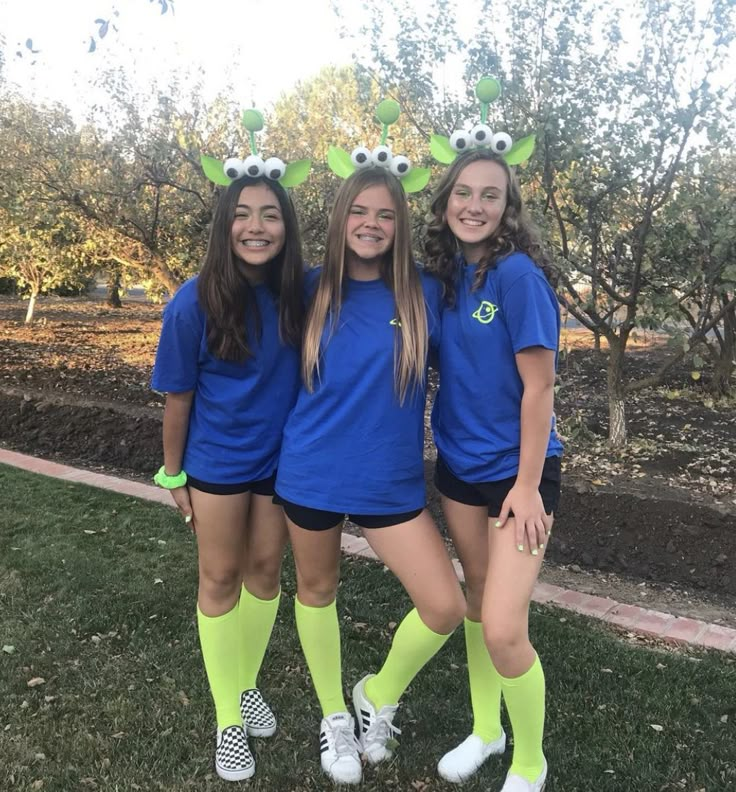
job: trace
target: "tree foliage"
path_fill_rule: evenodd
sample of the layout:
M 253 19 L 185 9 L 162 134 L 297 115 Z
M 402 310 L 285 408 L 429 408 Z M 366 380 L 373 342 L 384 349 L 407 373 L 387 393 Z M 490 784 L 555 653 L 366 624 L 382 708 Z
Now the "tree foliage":
M 681 170 L 698 158 L 703 139 L 718 144 L 734 87 L 726 81 L 733 55 L 736 9 L 730 0 L 712 0 L 707 5 L 689 0 L 649 1 L 629 5 L 627 12 L 639 21 L 639 40 L 624 42 L 621 9 L 598 0 L 575 0 L 563 6 L 540 0 L 522 0 L 509 6 L 490 0 L 482 1 L 472 39 L 462 42 L 456 36 L 448 3 L 440 0 L 428 17 L 420 17 L 405 0 L 390 0 L 391 14 L 402 20 L 401 30 L 390 44 L 384 40 L 377 0 L 365 3 L 370 24 L 364 30 L 366 44 L 357 57 L 366 58 L 379 83 L 388 86 L 400 80 L 409 103 L 416 101 L 420 129 L 428 118 L 447 133 L 460 119 L 477 118 L 477 110 L 471 100 L 458 106 L 453 98 L 432 92 L 440 66 L 461 58 L 469 91 L 484 73 L 499 76 L 505 89 L 491 122 L 519 137 L 533 130 L 537 135 L 537 153 L 521 173 L 529 201 L 544 231 L 561 273 L 560 301 L 581 324 L 608 341 L 609 437 L 615 447 L 626 441 L 625 395 L 643 384 L 626 381 L 624 361 L 629 338 L 635 329 L 680 313 L 679 300 L 659 299 L 668 273 L 665 262 L 654 255 L 655 232 L 674 197 L 674 185 Z

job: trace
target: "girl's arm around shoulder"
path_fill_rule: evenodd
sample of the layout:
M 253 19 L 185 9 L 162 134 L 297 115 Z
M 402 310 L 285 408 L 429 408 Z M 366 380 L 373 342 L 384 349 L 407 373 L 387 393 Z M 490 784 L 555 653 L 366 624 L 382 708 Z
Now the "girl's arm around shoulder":
M 426 271 L 418 264 L 419 272 L 426 305 L 427 319 L 430 346 L 436 350 L 439 346 L 441 331 L 441 322 L 443 302 L 443 286 L 441 281 L 433 274 Z

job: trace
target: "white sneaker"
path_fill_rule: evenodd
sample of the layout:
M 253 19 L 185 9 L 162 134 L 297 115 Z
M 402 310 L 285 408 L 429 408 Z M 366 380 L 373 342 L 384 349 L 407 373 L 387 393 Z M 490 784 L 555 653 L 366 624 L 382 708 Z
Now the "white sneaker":
M 452 783 L 461 783 L 469 779 L 483 764 L 491 755 L 504 753 L 506 744 L 506 735 L 503 729 L 500 737 L 493 741 L 485 743 L 480 736 L 472 734 L 459 745 L 444 755 L 439 762 L 437 767 L 438 773 L 443 779 Z
M 393 725 L 393 719 L 398 709 L 398 705 L 385 705 L 377 712 L 365 693 L 365 682 L 374 675 L 369 674 L 358 682 L 353 689 L 353 702 L 358 724 L 358 738 L 364 754 L 370 763 L 374 764 L 389 759 L 393 756 L 393 749 L 399 745 L 394 736 L 401 733 L 399 729 Z
M 360 783 L 362 776 L 362 766 L 360 758 L 360 747 L 355 736 L 354 725 L 354 719 L 346 712 L 339 712 L 322 719 L 320 730 L 320 754 L 322 770 L 337 784 L 355 784 Z
M 259 689 L 255 688 L 241 692 L 240 709 L 244 727 L 248 736 L 261 737 L 270 737 L 275 733 L 277 726 L 275 715 L 263 698 Z
M 248 745 L 247 737 L 242 727 L 238 725 L 234 725 L 217 732 L 215 767 L 217 775 L 221 778 L 228 781 L 238 781 L 250 778 L 255 774 L 255 762 Z
M 531 782 L 518 775 L 509 773 L 500 792 L 543 792 L 545 787 L 548 767 L 545 759 L 542 771 L 535 781 Z

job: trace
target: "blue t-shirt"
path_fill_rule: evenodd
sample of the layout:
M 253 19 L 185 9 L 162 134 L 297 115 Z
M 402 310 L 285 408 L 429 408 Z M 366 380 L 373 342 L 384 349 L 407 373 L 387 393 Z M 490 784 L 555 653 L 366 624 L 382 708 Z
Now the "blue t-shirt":
M 394 385 L 395 302 L 392 292 L 381 279 L 369 281 L 348 280 L 337 327 L 330 333 L 329 316 L 322 336 L 320 356 L 320 377 L 315 373 L 314 390 L 311 394 L 302 386 L 295 406 L 286 423 L 276 485 L 277 493 L 285 499 L 303 506 L 342 513 L 371 514 L 401 513 L 423 507 L 426 500 L 423 467 L 425 381 L 417 392 L 410 390 L 401 406 Z M 439 343 L 441 290 L 438 280 L 421 273 L 431 345 Z
M 152 379 L 152 388 L 158 391 L 176 393 L 194 391 L 182 468 L 191 476 L 211 483 L 230 484 L 261 480 L 273 474 L 276 468 L 284 423 L 294 403 L 299 385 L 299 357 L 297 349 L 281 343 L 278 331 L 278 307 L 276 298 L 264 284 L 254 288 L 261 319 L 262 331 L 260 342 L 250 322 L 248 339 L 253 355 L 243 362 L 224 361 L 213 356 L 207 348 L 206 317 L 198 302 L 196 277 L 184 284 L 165 308 L 161 333 Z
M 520 450 L 520 416 L 523 385 L 516 366 L 515 354 L 526 348 L 538 346 L 557 351 L 560 329 L 559 309 L 556 297 L 540 268 L 526 254 L 514 253 L 499 261 L 496 267 L 488 271 L 484 284 L 476 291 L 471 291 L 478 265 L 461 264 L 456 283 L 456 305 L 443 308 L 440 353 L 440 386 L 432 413 L 432 426 L 438 450 L 450 469 L 459 479 L 473 483 L 501 480 L 518 474 Z M 560 456 L 563 448 L 551 425 L 546 456 Z

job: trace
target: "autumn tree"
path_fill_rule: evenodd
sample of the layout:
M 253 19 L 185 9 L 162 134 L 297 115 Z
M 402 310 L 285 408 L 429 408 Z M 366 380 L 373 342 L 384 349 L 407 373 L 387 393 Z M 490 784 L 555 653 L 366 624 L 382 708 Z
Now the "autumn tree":
M 626 394 L 642 385 L 626 380 L 624 363 L 627 344 L 634 329 L 648 322 L 647 311 L 663 264 L 651 255 L 654 229 L 672 199 L 674 180 L 686 161 L 694 136 L 718 128 L 731 87 L 723 85 L 732 49 L 736 9 L 730 0 L 714 0 L 706 5 L 684 0 L 639 2 L 625 12 L 641 24 L 635 43 L 623 41 L 621 11 L 599 0 L 576 0 L 559 7 L 542 0 L 522 0 L 513 4 L 481 2 L 472 39 L 458 44 L 446 2 L 439 1 L 427 17 L 417 15 L 405 0 L 369 1 L 366 5 L 365 45 L 358 53 L 383 85 L 401 81 L 408 93 L 414 89 L 409 75 L 418 74 L 416 93 L 423 116 L 441 122 L 434 130 L 448 133 L 458 121 L 478 116 L 470 102 L 458 111 L 454 99 L 434 90 L 439 67 L 457 57 L 463 59 L 468 89 L 484 74 L 499 76 L 505 89 L 489 123 L 519 135 L 536 132 L 537 152 L 520 174 L 530 203 L 543 227 L 561 273 L 560 301 L 579 322 L 608 343 L 609 440 L 615 448 L 626 443 Z M 395 39 L 388 42 L 378 22 L 387 13 L 403 22 Z M 433 29 L 437 34 L 428 44 L 426 38 Z

